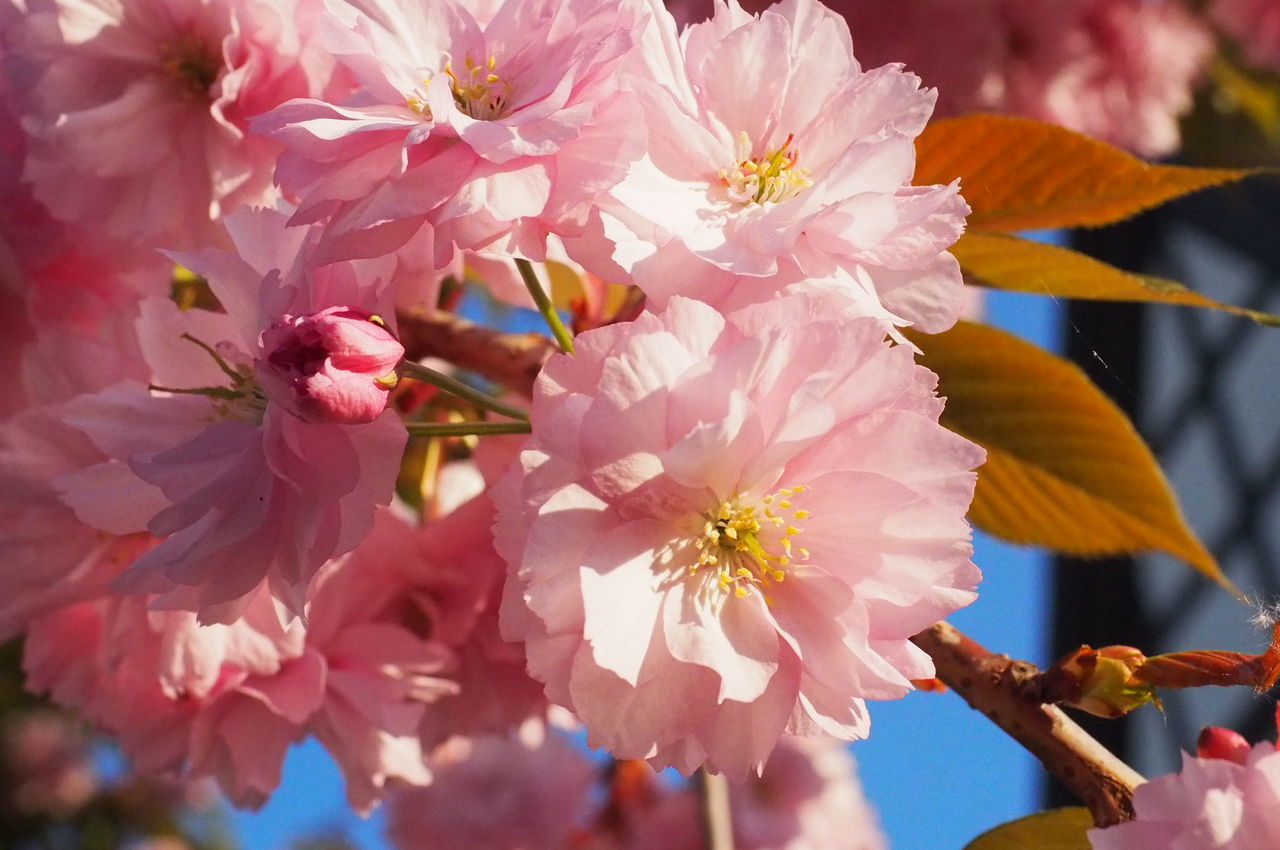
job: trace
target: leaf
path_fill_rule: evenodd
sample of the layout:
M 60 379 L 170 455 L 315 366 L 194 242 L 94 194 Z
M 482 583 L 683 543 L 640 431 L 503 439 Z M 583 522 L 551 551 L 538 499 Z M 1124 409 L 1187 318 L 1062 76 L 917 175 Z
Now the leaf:
M 1174 689 L 1212 685 L 1217 686 L 1248 685 L 1262 694 L 1273 687 L 1280 676 L 1280 624 L 1273 628 L 1271 644 L 1265 652 L 1259 655 L 1217 650 L 1184 651 L 1151 657 L 1133 672 L 1133 680 L 1151 686 Z
M 984 833 L 965 846 L 964 850 L 1089 850 L 1090 846 L 1086 833 L 1093 825 L 1093 820 L 1088 810 L 1082 807 L 1070 807 L 1033 814 L 998 826 Z
M 917 141 L 917 166 L 914 182 L 922 185 L 948 183 L 959 177 L 963 195 L 973 209 L 968 221 L 970 228 L 1003 231 L 1111 224 L 1174 198 L 1199 189 L 1242 179 L 1258 170 L 1214 169 L 1150 164 L 1112 146 L 1060 127 L 1013 116 L 976 115 L 936 121 L 928 125 Z
M 1210 73 L 1221 94 L 1248 116 L 1265 137 L 1274 143 L 1280 139 L 1280 91 L 1270 75 L 1257 73 L 1236 64 L 1221 53 L 1210 66 Z
M 1248 317 L 1262 324 L 1280 326 L 1280 316 L 1221 303 L 1203 296 L 1172 280 L 1129 273 L 1070 249 L 1003 234 L 969 231 L 950 250 L 962 266 L 967 282 L 999 289 L 1078 299 L 1109 301 L 1150 302 L 1213 308 Z
M 1180 558 L 1236 593 L 1212 556 L 1186 524 L 1156 460 L 1125 415 L 1075 365 L 1001 330 L 964 321 L 938 335 L 908 334 L 923 351 L 921 362 L 939 375 L 939 392 L 948 399 L 941 423 L 987 448 L 988 460 L 980 470 L 970 517 L 977 526 L 1014 543 L 1043 545 L 1072 555 L 1093 556 L 1160 550 Z

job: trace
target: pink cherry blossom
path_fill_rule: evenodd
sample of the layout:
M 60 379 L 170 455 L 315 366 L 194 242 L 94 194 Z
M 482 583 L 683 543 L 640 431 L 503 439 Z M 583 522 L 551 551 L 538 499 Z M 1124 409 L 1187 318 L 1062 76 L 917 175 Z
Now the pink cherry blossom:
M 392 797 L 389 836 L 399 850 L 438 850 L 463 846 L 472 850 L 654 850 L 701 850 L 705 845 L 697 795 L 691 785 L 666 783 L 639 761 L 616 764 L 609 769 L 594 769 L 584 752 L 569 745 L 562 735 L 530 722 L 514 737 L 453 738 L 434 752 L 429 760 L 435 779 L 430 787 L 401 791 Z M 747 850 L 882 850 L 886 844 L 858 782 L 855 767 L 845 745 L 830 740 L 784 737 L 761 774 L 733 784 L 730 793 L 735 846 Z
M 845 740 L 866 737 L 870 726 L 865 699 L 894 699 L 911 690 L 910 679 L 931 677 L 932 663 L 908 638 L 972 600 L 979 573 L 971 562 L 966 513 L 983 451 L 936 424 L 942 407 L 932 374 L 913 363 L 910 348 L 886 344 L 884 326 L 870 318 L 846 321 L 820 319 L 826 308 L 811 298 L 796 296 L 724 317 L 702 303 L 675 297 L 664 312 L 581 334 L 575 356 L 555 356 L 546 364 L 535 389 L 532 437 L 495 494 L 497 547 L 511 567 L 504 607 L 504 635 L 525 641 L 530 673 L 587 725 L 589 740 L 623 758 L 645 758 L 689 772 L 705 762 L 737 779 L 766 760 L 781 732 L 826 733 Z
M 0 730 L 7 762 L 7 793 L 12 807 L 25 815 L 45 814 L 64 817 L 86 803 L 98 789 L 98 775 L 90 761 L 87 739 L 67 716 L 47 710 L 38 710 L 25 713 L 12 713 Z
M 24 125 L 31 135 L 25 177 L 33 184 L 36 198 L 62 220 L 86 224 L 116 239 L 164 247 L 206 245 L 221 239 L 212 222 L 241 205 L 270 203 L 276 195 L 270 175 L 279 144 L 248 134 L 248 119 L 292 97 L 321 94 L 332 75 L 332 62 L 311 42 L 308 30 L 318 5 L 314 0 L 150 0 L 144 3 L 109 0 L 35 0 L 11 42 L 26 97 Z
M 1146 156 L 1155 157 L 1174 153 L 1180 142 L 1178 119 L 1192 107 L 1192 88 L 1205 68 L 1213 50 L 1213 42 L 1205 27 L 1175 0 L 1065 0 L 1033 5 L 1006 0 L 1003 12 L 1010 21 L 1010 38 L 1021 49 L 1013 53 L 1006 71 L 1002 110 L 1067 126 Z
M 1271 0 L 1215 0 L 1210 6 L 1210 15 L 1214 23 L 1239 43 L 1247 60 L 1260 68 L 1280 72 L 1280 6 Z
M 618 91 L 612 70 L 635 42 L 642 6 L 635 0 L 509 0 L 497 5 L 488 21 L 477 21 L 466 4 L 445 0 L 426 5 L 399 0 L 383 3 L 352 0 L 327 14 L 322 27 L 327 48 L 360 79 L 361 93 L 350 101 L 299 99 L 285 104 L 254 124 L 287 147 L 276 172 L 282 186 L 302 199 L 294 222 L 311 222 L 329 216 L 330 257 L 371 256 L 396 249 L 425 227 L 434 246 L 433 266 L 444 268 L 457 248 L 494 250 L 542 259 L 548 233 L 579 230 L 594 197 L 618 179 L 628 159 L 638 155 L 642 131 L 627 95 Z
M 829 739 L 783 737 L 759 777 L 751 776 L 731 786 L 730 799 L 735 846 L 744 850 L 884 850 L 888 845 L 878 825 L 875 812 L 863 795 L 853 760 L 846 745 Z M 665 794 L 649 812 L 637 813 L 627 847 L 636 850 L 660 846 L 666 850 L 700 850 L 704 845 L 698 802 L 691 788 Z
M 117 736 L 122 748 L 141 772 L 175 776 L 214 775 L 230 798 L 241 805 L 259 805 L 278 782 L 285 748 L 298 736 L 298 725 L 315 708 L 316 670 L 297 660 L 301 631 L 280 632 L 275 615 L 259 603 L 249 618 L 230 626 L 197 627 L 192 614 L 147 612 L 145 599 L 118 597 L 68 606 L 33 622 L 25 644 L 23 665 L 29 689 L 47 693 L 62 705 L 75 708 L 84 718 Z
M 7 365 L 20 385 L 26 406 L 0 424 L 0 524 L 6 531 L 0 539 L 0 635 L 1 640 L 19 633 L 29 619 L 72 602 L 106 594 L 109 582 L 152 543 L 151 536 L 131 528 L 116 535 L 85 524 L 60 496 L 55 482 L 66 476 L 76 476 L 109 460 L 81 431 L 65 422 L 78 395 L 100 391 L 120 381 L 146 379 L 146 365 L 133 332 L 137 295 L 105 260 L 93 276 L 79 257 L 67 257 L 31 274 L 23 300 L 42 320 Z M 164 504 L 160 492 L 146 486 L 129 489 L 127 495 L 137 506 L 148 505 L 158 511 Z M 108 526 L 113 505 L 107 500 L 103 518 Z
M 487 590 L 483 581 L 469 587 L 460 577 L 468 562 L 457 562 L 454 575 L 424 564 L 415 528 L 383 510 L 366 542 L 350 556 L 329 561 L 316 578 L 305 630 L 299 622 L 281 628 L 275 602 L 259 587 L 244 604 L 244 616 L 231 625 L 198 626 L 194 613 L 148 610 L 148 598 L 115 596 L 69 605 L 34 620 L 28 634 L 24 664 L 30 689 L 41 691 L 117 737 L 140 771 L 191 778 L 213 776 L 236 805 L 260 806 L 277 787 L 285 751 L 291 742 L 313 733 L 343 769 L 350 805 L 367 814 L 390 783 L 424 784 L 430 780 L 422 744 L 426 716 L 437 702 L 454 697 L 469 684 L 454 677 L 461 665 L 454 650 L 468 643 Z M 468 719 L 466 729 L 514 712 L 509 704 Z M 521 702 L 516 691 L 505 691 L 498 697 L 520 704 L 521 718 L 544 701 Z M 448 533 L 461 527 L 447 518 L 440 523 Z M 468 706 L 481 709 L 485 700 L 472 694 Z M 486 528 L 490 510 L 484 507 L 479 514 Z
M 286 231 L 283 215 L 262 211 L 228 219 L 240 254 L 211 249 L 182 257 L 184 264 L 209 276 L 211 289 L 228 312 L 180 311 L 168 298 L 143 300 L 137 332 L 150 368 L 149 385 L 128 382 L 73 401 L 66 421 L 84 432 L 111 461 L 59 481 L 59 491 L 83 521 L 112 533 L 147 531 L 164 540 L 136 561 L 117 583 L 126 592 L 157 594 L 160 607 L 199 611 L 202 622 L 233 622 L 244 602 L 265 577 L 273 594 L 292 614 L 301 614 L 311 578 L 325 561 L 354 549 L 371 527 L 375 505 L 389 502 L 407 434 L 395 412 L 387 410 L 363 425 L 305 421 L 293 412 L 297 399 L 290 388 L 281 402 L 278 386 L 262 385 L 254 366 L 269 356 L 262 335 L 287 316 L 310 316 L 331 307 L 390 315 L 387 286 L 395 258 L 314 268 L 308 264 L 308 247 L 316 236 L 307 227 Z M 154 498 L 121 499 L 129 489 L 161 492 L 167 505 L 157 512 Z
M 575 840 L 585 825 L 595 773 L 587 755 L 554 732 L 535 734 L 527 730 L 519 738 L 485 737 L 452 739 L 434 752 L 429 762 L 435 777 L 431 786 L 402 792 L 393 799 L 388 836 L 400 850 L 553 850 L 582 846 Z
M 354 554 L 355 570 L 371 574 L 398 594 L 396 605 L 410 627 L 431 636 L 432 640 L 448 650 L 450 661 L 447 673 L 450 690 L 435 697 L 418 722 L 418 735 L 428 748 L 452 736 L 503 733 L 517 728 L 526 718 L 543 716 L 548 706 L 540 685 L 526 675 L 523 648 L 500 639 L 497 616 L 506 566 L 493 549 L 491 531 L 494 510 L 487 495 L 480 495 L 418 529 L 381 512 L 372 536 Z
M 786 0 L 753 17 L 731 0 L 708 21 L 690 26 L 677 40 L 673 18 L 656 9 L 644 42 L 645 66 L 627 79 L 641 101 L 650 136 L 645 155 L 601 201 L 601 217 L 586 238 L 565 240 L 572 256 L 602 278 L 637 283 L 657 307 L 678 294 L 726 307 L 765 300 L 792 284 L 858 304 L 860 312 L 938 332 L 953 324 L 960 310 L 962 287 L 958 265 L 946 249 L 960 236 L 968 209 L 955 186 L 912 186 L 915 140 L 931 114 L 935 96 L 898 65 L 864 71 L 854 56 L 846 23 L 814 0 Z
M 1010 113 L 1056 123 L 1151 157 L 1169 155 L 1179 146 L 1178 119 L 1192 107 L 1192 90 L 1212 54 L 1212 39 L 1202 23 L 1174 0 L 970 0 L 960 5 L 948 0 L 831 0 L 830 7 L 848 19 L 857 56 L 869 66 L 900 61 L 938 91 L 938 115 L 947 117 L 976 112 Z M 1256 13 L 1235 18 L 1255 32 Z M 769 3 L 753 0 L 748 8 L 761 9 Z
M 334 756 L 346 779 L 348 801 L 358 811 L 367 813 L 375 806 L 388 782 L 422 785 L 432 778 L 424 763 L 419 727 L 430 704 L 457 693 L 458 687 L 449 675 L 456 664 L 452 651 L 435 629 L 443 624 L 432 621 L 424 611 L 424 598 L 431 598 L 420 582 L 431 574 L 412 581 L 403 564 L 415 554 L 402 546 L 414 536 L 407 523 L 382 510 L 369 537 L 347 560 L 331 562 L 319 575 L 309 612 L 308 651 L 326 671 L 324 700 L 306 726 Z
M 1134 798 L 1135 818 L 1117 825 L 1087 832 L 1093 850 L 1144 850 L 1148 848 L 1248 850 L 1280 846 L 1280 754 L 1272 743 L 1257 743 L 1242 762 L 1213 757 L 1201 758 L 1184 753 L 1181 772 L 1152 779 L 1137 788 Z

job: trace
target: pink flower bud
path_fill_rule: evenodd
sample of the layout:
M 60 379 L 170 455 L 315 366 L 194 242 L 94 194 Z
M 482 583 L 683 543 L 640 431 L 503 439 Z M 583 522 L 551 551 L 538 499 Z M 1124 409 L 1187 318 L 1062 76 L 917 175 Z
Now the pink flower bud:
M 1197 740 L 1197 756 L 1201 758 L 1209 758 L 1226 760 L 1244 766 L 1252 747 L 1243 736 L 1232 730 L 1219 727 L 1205 727 Z
M 257 372 L 270 401 L 280 404 L 304 421 L 358 424 L 373 421 L 386 408 L 388 393 L 397 380 L 394 370 L 404 356 L 404 349 L 379 319 L 361 310 L 339 305 L 310 315 L 286 315 L 261 334 L 264 356 L 257 361 Z

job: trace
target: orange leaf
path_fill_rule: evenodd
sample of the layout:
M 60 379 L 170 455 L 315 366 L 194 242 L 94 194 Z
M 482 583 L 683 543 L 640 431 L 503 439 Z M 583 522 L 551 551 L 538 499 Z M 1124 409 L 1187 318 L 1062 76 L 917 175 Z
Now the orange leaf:
M 1005 231 L 1109 224 L 1198 189 L 1234 181 L 1258 172 L 1250 170 L 1196 168 L 1150 164 L 1105 143 L 1057 126 L 1011 116 L 975 115 L 936 121 L 927 126 L 917 142 L 918 161 L 914 183 L 922 185 L 948 183 L 959 177 L 962 191 L 973 211 L 968 220 L 971 228 Z
M 970 515 L 976 525 L 1011 542 L 1042 545 L 1071 554 L 1089 556 L 1160 550 L 1180 558 L 1235 592 L 1211 554 L 1188 527 L 1154 456 L 1124 414 L 1073 364 L 1005 332 L 983 325 L 961 321 L 953 329 L 938 335 L 908 334 L 923 351 L 921 362 L 939 375 L 939 392 L 948 399 L 941 423 L 988 449 L 988 460 L 979 470 L 977 489 Z
M 1280 325 L 1280 316 L 1260 312 L 1213 301 L 1171 280 L 1129 273 L 1070 249 L 1003 234 L 969 231 L 950 250 L 961 265 L 967 282 L 994 288 L 1070 298 L 1109 301 L 1154 302 L 1212 308 L 1251 318 L 1263 324 Z

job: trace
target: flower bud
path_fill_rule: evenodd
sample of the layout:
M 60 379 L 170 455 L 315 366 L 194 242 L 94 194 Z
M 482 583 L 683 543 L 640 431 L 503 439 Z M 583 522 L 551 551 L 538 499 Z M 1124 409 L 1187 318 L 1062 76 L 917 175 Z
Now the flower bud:
M 395 368 L 404 357 L 404 349 L 381 320 L 359 309 L 338 305 L 309 315 L 286 315 L 261 334 L 263 357 L 257 361 L 257 372 L 270 401 L 280 404 L 304 421 L 357 424 L 373 421 L 386 408 L 388 393 L 396 384 Z
M 1249 743 L 1243 736 L 1232 730 L 1219 727 L 1205 727 L 1197 740 L 1197 756 L 1201 758 L 1211 758 L 1220 759 L 1244 765 L 1251 750 Z
M 1044 675 L 1050 698 L 1056 702 L 1077 708 L 1100 717 L 1113 718 L 1122 716 L 1154 699 L 1154 690 L 1149 686 L 1131 679 L 1132 675 L 1146 660 L 1146 656 L 1139 650 L 1124 646 L 1110 646 L 1095 650 L 1087 646 L 1083 646 L 1053 665 Z

